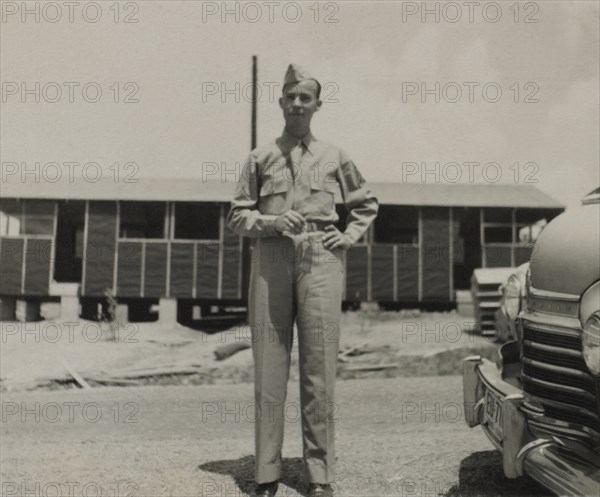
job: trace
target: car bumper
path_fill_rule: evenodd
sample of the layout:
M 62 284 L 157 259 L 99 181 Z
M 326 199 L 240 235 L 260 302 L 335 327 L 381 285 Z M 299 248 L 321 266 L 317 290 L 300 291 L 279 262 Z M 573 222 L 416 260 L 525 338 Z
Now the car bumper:
M 521 390 L 505 381 L 496 365 L 490 361 L 479 356 L 472 356 L 464 360 L 463 386 L 465 419 L 469 427 L 480 425 L 490 440 L 503 453 L 503 467 L 505 475 L 509 478 L 517 478 L 525 473 L 558 495 L 584 496 L 597 494 L 600 483 L 600 456 L 585 446 L 571 442 L 566 444 L 556 437 L 547 438 L 537 438 L 532 435 L 527 426 L 528 420 L 541 416 L 536 406 L 526 400 Z

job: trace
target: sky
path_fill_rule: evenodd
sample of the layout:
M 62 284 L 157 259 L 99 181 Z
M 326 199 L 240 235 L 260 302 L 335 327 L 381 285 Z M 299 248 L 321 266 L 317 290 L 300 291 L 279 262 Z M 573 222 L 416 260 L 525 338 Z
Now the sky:
M 277 100 L 288 63 L 297 62 L 317 78 L 323 86 L 323 107 L 314 117 L 312 129 L 315 136 L 344 148 L 369 182 L 479 183 L 532 184 L 571 208 L 582 196 L 600 184 L 599 5 L 597 1 L 479 2 L 477 7 L 465 2 L 346 1 L 342 2 L 207 2 L 195 1 L 79 2 L 70 8 L 67 2 L 3 2 L 0 42 L 2 92 L 0 142 L 3 175 L 37 171 L 42 182 L 57 172 L 47 164 L 57 163 L 63 174 L 82 175 L 86 164 L 98 163 L 101 174 L 122 182 L 127 175 L 137 178 L 177 176 L 232 180 L 250 151 L 250 92 L 252 55 L 258 56 L 258 144 L 268 143 L 282 133 L 283 121 Z

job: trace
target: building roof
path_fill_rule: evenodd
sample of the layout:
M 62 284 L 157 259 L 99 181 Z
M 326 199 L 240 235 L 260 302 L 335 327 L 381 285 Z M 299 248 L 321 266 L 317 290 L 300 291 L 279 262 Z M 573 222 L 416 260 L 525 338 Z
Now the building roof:
M 96 182 L 64 178 L 57 182 L 37 181 L 32 178 L 25 182 L 16 175 L 7 177 L 2 183 L 0 194 L 2 198 L 38 199 L 172 201 L 188 201 L 227 202 L 231 200 L 235 186 L 234 182 L 204 181 L 200 178 L 140 178 L 135 182 L 127 182 L 122 178 L 116 182 L 108 178 L 103 178 Z M 384 183 L 370 182 L 370 186 L 382 205 L 396 205 L 474 207 L 507 207 L 564 209 L 564 205 L 531 185 L 481 184 L 456 184 Z M 336 202 L 341 203 L 339 191 L 336 195 Z
M 564 209 L 565 205 L 531 185 L 489 184 L 436 184 L 414 183 L 389 183 L 373 183 L 372 188 L 380 200 L 381 204 L 464 207 L 509 207 L 532 208 L 551 208 Z

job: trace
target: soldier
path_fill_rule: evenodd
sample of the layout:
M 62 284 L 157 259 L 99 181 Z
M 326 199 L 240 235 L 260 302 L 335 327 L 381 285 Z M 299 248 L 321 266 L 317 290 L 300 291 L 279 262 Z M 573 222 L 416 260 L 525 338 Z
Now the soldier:
M 281 453 L 284 429 L 284 404 L 287 391 L 294 320 L 297 324 L 300 376 L 300 392 L 304 459 L 310 497 L 333 496 L 334 466 L 335 462 L 334 441 L 335 406 L 334 398 L 344 266 L 342 254 L 361 238 L 378 212 L 378 203 L 353 162 L 342 149 L 317 139 L 310 132 L 311 118 L 322 106 L 319 82 L 296 64 L 291 64 L 287 71 L 279 104 L 285 120 L 285 128 L 281 137 L 252 151 L 242 171 L 227 220 L 228 226 L 238 234 L 252 238 L 252 262 L 249 293 L 249 319 L 252 329 L 256 408 L 255 435 L 257 496 L 275 496 L 281 471 Z M 342 234 L 335 225 L 338 219 L 333 195 L 338 188 L 348 212 L 347 226 Z

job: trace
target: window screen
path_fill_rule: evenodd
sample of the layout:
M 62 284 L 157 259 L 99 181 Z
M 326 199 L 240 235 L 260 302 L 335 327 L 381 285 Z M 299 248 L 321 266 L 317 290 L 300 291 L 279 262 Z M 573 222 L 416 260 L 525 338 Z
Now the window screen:
M 220 205 L 215 203 L 187 202 L 178 202 L 175 206 L 175 231 L 174 235 L 175 239 L 218 240 L 220 232 Z
M 419 235 L 418 214 L 418 208 L 413 206 L 380 206 L 378 215 L 374 223 L 374 238 L 376 243 L 396 243 L 417 244 Z
M 166 202 L 120 202 L 120 223 L 119 232 L 121 238 L 139 238 L 162 239 L 166 238 L 165 228 Z

